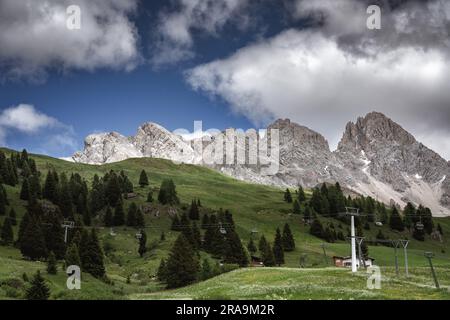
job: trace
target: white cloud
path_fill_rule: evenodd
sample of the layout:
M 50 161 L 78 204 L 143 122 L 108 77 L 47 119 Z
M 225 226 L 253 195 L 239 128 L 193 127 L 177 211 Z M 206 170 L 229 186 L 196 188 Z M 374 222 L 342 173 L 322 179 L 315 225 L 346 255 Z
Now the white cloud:
M 176 6 L 175 10 L 167 11 L 160 14 L 159 21 L 157 27 L 152 60 L 152 64 L 157 67 L 167 64 L 172 64 L 192 58 L 195 54 L 192 49 L 194 45 L 194 31 L 200 31 L 209 35 L 216 35 L 227 23 L 231 22 L 235 23 L 238 27 L 243 28 L 248 24 L 248 18 L 242 13 L 250 0 L 173 0 L 172 4 Z
M 104 67 L 109 68 L 130 70 L 134 68 L 139 61 L 140 57 L 137 47 L 138 37 L 135 25 L 130 21 L 129 17 L 135 10 L 137 6 L 137 0 L 51 0 L 43 1 L 25 0 L 21 1 L 9 0 L 0 0 L 0 66 L 3 71 L 3 78 L 21 78 L 26 77 L 39 80 L 44 79 L 49 68 L 56 68 L 63 71 L 70 69 L 92 70 Z M 81 30 L 69 30 L 66 26 L 66 8 L 73 4 L 81 6 Z
M 186 79 L 194 89 L 219 96 L 227 101 L 234 111 L 245 115 L 257 124 L 261 124 L 278 117 L 288 117 L 322 133 L 329 139 L 331 146 L 336 146 L 346 122 L 373 110 L 384 112 L 413 133 L 422 136 L 433 130 L 440 128 L 441 139 L 448 139 L 450 134 L 448 105 L 450 105 L 450 63 L 445 54 L 436 49 L 423 50 L 412 46 L 405 46 L 378 53 L 376 56 L 353 55 L 341 47 L 336 41 L 319 30 L 287 30 L 272 38 L 248 45 L 227 58 L 198 66 L 186 72 Z M 431 147 L 450 159 L 450 149 L 442 150 L 438 143 L 429 141 Z
M 38 150 L 42 150 L 42 153 L 47 154 L 57 152 L 73 152 L 78 146 L 74 131 L 72 127 L 61 122 L 56 119 L 36 110 L 34 106 L 26 104 L 21 104 L 7 108 L 0 112 L 0 143 L 6 145 L 8 136 L 12 133 L 20 133 L 37 138 L 36 143 L 39 147 Z

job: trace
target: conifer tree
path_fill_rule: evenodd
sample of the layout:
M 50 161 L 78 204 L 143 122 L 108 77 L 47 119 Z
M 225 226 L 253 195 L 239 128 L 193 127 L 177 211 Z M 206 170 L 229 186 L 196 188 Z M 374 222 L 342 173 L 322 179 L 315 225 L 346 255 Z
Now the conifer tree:
M 255 255 L 257 251 L 257 249 L 253 241 L 253 239 L 250 239 L 247 245 L 247 248 L 250 253 L 250 254 Z
M 298 190 L 298 195 L 297 199 L 299 203 L 301 203 L 305 201 L 306 200 L 306 196 L 303 188 L 300 184 Z
M 56 172 L 53 172 L 49 170 L 46 177 L 43 190 L 43 198 L 48 200 L 56 204 L 58 203 L 59 196 L 58 195 L 58 183 L 55 179 Z
M 140 187 L 142 188 L 149 185 L 148 177 L 146 171 L 144 170 L 142 170 L 140 174 L 139 183 Z
M 108 206 L 105 213 L 103 220 L 104 223 L 106 227 L 110 227 L 114 226 L 114 220 L 112 211 L 110 206 Z
M 66 267 L 73 265 L 78 266 L 81 268 L 81 261 L 77 244 L 75 243 L 71 243 L 68 248 L 66 252 L 65 259 L 65 263 Z
M 200 249 L 201 245 L 201 234 L 196 222 L 194 220 L 194 222 L 192 226 L 192 244 L 194 249 Z
M 294 200 L 293 205 L 293 214 L 299 215 L 300 213 L 301 215 L 301 208 L 299 203 L 298 200 Z
M 188 240 L 183 234 L 180 234 L 172 247 L 170 255 L 166 265 L 167 274 L 166 278 L 167 288 L 176 288 L 190 284 L 197 280 L 197 274 L 199 270 L 199 265 L 198 258 Z
M 287 188 L 284 194 L 284 201 L 289 202 L 287 203 L 292 203 L 293 200 L 292 197 L 290 190 Z
M 161 242 L 166 240 L 165 234 L 164 231 L 161 233 L 160 240 Z
M 441 223 L 438 223 L 437 228 L 437 230 L 442 237 L 444 235 L 443 230 L 440 224 Z
M 8 218 L 10 221 L 12 226 L 16 226 L 17 224 L 17 218 L 16 213 L 13 207 L 12 209 L 11 207 Z
M 180 229 L 182 233 L 183 233 L 190 243 L 194 250 L 195 248 L 196 250 L 195 242 L 193 238 L 192 227 L 190 222 L 186 214 L 187 213 L 183 213 L 180 220 Z
M 116 207 L 116 206 L 122 199 L 121 192 L 121 188 L 118 179 L 117 175 L 113 172 L 110 172 L 107 179 L 105 193 L 108 203 L 111 207 Z
M 139 208 L 138 207 L 136 214 L 136 226 L 139 227 L 145 227 L 145 219 L 141 209 Z
M 262 235 L 259 241 L 258 248 L 261 255 L 262 257 L 265 253 L 266 249 L 268 243 L 264 235 Z
M 248 258 L 246 254 L 245 250 L 239 237 L 237 233 L 233 229 L 229 228 L 226 235 L 226 241 L 224 244 L 224 262 L 232 264 L 237 264 L 242 267 L 248 266 Z
M 126 225 L 131 227 L 135 227 L 137 224 L 137 216 L 136 218 L 137 210 L 137 206 L 133 201 L 128 208 L 127 220 Z
M 47 257 L 48 252 L 46 246 L 44 234 L 42 229 L 42 225 L 41 220 L 37 217 L 30 215 L 24 228 L 20 240 L 20 250 L 23 256 L 27 257 L 33 260 L 38 260 Z
M 6 214 L 6 210 L 7 200 L 5 196 L 5 193 L 2 185 L 0 183 L 0 216 L 2 216 Z
M 283 244 L 280 230 L 281 229 L 277 228 L 273 247 L 273 251 L 276 265 L 281 266 L 283 263 L 284 265 L 284 257 Z
M 282 240 L 283 246 L 284 251 L 289 252 L 294 250 L 295 248 L 295 242 L 290 228 L 288 223 L 286 223 L 283 228 Z
M 153 191 L 150 190 L 147 196 L 147 201 L 148 203 L 152 203 L 154 201 L 153 196 Z
M 266 245 L 264 249 L 263 260 L 264 265 L 267 267 L 272 267 L 276 265 L 276 263 L 273 251 L 271 245 L 268 243 L 266 243 Z
M 165 179 L 167 180 L 163 180 L 160 189 L 158 196 L 158 200 L 161 204 L 166 205 L 174 205 L 179 204 L 179 200 L 177 194 L 175 185 L 172 179 Z
M 212 271 L 211 266 L 208 259 L 206 258 L 204 259 L 203 260 L 201 270 L 201 280 L 206 280 L 212 277 Z
M 29 177 L 28 182 L 29 180 L 29 191 L 30 197 L 34 198 L 35 199 L 41 199 L 42 197 L 42 191 L 41 187 L 40 180 L 37 174 L 33 174 L 33 175 Z
M 207 228 L 209 224 L 210 223 L 208 214 L 206 213 L 205 213 L 202 218 L 201 227 L 203 229 L 207 229 Z
M 147 236 L 144 230 L 141 230 L 140 232 L 141 236 L 139 239 L 139 246 L 138 250 L 140 257 L 143 257 L 147 250 L 146 244 L 147 240 Z
M 189 212 L 189 218 L 192 220 L 199 220 L 199 210 L 197 202 L 194 200 L 192 200 Z
M 401 217 L 398 212 L 397 208 L 394 206 L 393 205 L 389 223 L 391 229 L 399 231 L 404 231 L 404 225 Z
M 12 244 L 14 240 L 13 229 L 12 230 L 11 220 L 8 218 L 6 218 L 1 229 L 1 232 L 0 237 L 3 244 L 8 245 Z
M 103 278 L 105 275 L 105 270 L 102 250 L 100 246 L 96 231 L 92 229 L 90 234 L 86 229 L 82 231 L 80 246 L 79 250 L 80 258 L 82 266 L 82 270 L 89 273 L 93 276 L 97 278 Z
M 173 219 L 172 218 L 171 230 L 174 231 L 180 231 L 180 222 L 178 216 L 179 215 L 175 215 Z
M 74 214 L 73 205 L 73 200 L 69 184 L 65 173 L 62 173 L 60 179 L 60 193 L 59 206 L 61 210 L 63 216 L 67 219 L 73 219 Z
M 51 251 L 48 257 L 47 266 L 47 273 L 49 274 L 56 275 L 57 273 L 57 263 L 56 259 L 55 254 Z
M 44 278 L 41 275 L 39 269 L 36 274 L 33 278 L 31 282 L 31 285 L 27 290 L 25 295 L 27 300 L 48 300 L 50 296 L 50 290 L 45 282 Z
M 42 228 L 44 235 L 45 242 L 46 248 L 48 252 L 52 251 L 55 255 L 57 259 L 62 259 L 65 254 L 66 246 L 64 240 L 64 231 L 61 227 L 63 220 L 61 215 L 58 210 L 54 212 L 50 212 L 45 215 L 42 222 Z
M 125 224 L 125 215 L 122 201 L 118 200 L 116 204 L 114 214 L 114 218 L 113 218 L 115 227 L 116 226 L 120 226 Z
M 29 182 L 27 178 L 24 178 L 21 189 L 20 194 L 20 199 L 23 200 L 28 201 L 30 198 L 30 189 Z
M 315 217 L 310 227 L 310 234 L 323 239 L 324 233 L 323 227 L 320 221 L 317 217 Z
M 167 270 L 166 263 L 165 259 L 161 259 L 160 264 L 158 268 L 157 275 L 157 279 L 161 282 L 166 282 L 167 280 Z

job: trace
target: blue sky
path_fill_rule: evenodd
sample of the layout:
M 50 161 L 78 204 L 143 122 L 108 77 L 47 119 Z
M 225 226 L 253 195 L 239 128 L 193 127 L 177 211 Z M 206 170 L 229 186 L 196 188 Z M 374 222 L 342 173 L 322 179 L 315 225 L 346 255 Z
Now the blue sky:
M 192 130 L 194 120 L 203 120 L 204 129 L 235 127 L 239 128 L 262 127 L 274 119 L 288 117 L 325 135 L 334 149 L 347 122 L 374 110 L 384 112 L 411 132 L 420 140 L 448 159 L 450 155 L 449 129 L 450 111 L 449 79 L 450 57 L 445 26 L 449 25 L 450 18 L 435 12 L 450 12 L 450 5 L 434 1 L 404 1 L 402 5 L 385 5 L 382 9 L 384 27 L 377 32 L 368 30 L 365 24 L 367 17 L 365 1 L 349 0 L 327 1 L 289 0 L 179 0 L 161 1 L 89 0 L 59 1 L 25 1 L 0 0 L 0 140 L 3 146 L 62 157 L 82 148 L 84 136 L 94 132 L 115 131 L 132 136 L 140 124 L 147 121 L 157 122 L 170 130 L 181 128 Z M 81 30 L 68 30 L 65 23 L 67 18 L 66 7 L 75 3 L 81 7 Z M 411 12 L 419 12 L 424 19 L 415 21 L 412 14 L 400 25 L 397 20 Z

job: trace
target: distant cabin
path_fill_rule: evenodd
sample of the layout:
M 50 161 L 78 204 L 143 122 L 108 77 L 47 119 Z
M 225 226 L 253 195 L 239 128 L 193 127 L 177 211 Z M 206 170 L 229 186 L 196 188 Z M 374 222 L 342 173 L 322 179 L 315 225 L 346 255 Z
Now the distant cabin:
M 132 199 L 137 197 L 139 196 L 135 193 L 126 193 L 125 195 L 125 199 Z
M 264 264 L 261 258 L 255 256 L 251 256 L 251 266 L 254 267 L 264 267 Z
M 352 265 L 351 256 L 341 257 L 343 256 L 334 256 L 333 259 L 334 263 L 336 267 L 340 267 L 351 268 Z M 367 259 L 366 257 L 365 263 L 366 267 L 368 267 L 373 266 L 375 258 L 368 257 Z M 357 268 L 360 268 L 360 261 L 358 257 L 356 261 Z

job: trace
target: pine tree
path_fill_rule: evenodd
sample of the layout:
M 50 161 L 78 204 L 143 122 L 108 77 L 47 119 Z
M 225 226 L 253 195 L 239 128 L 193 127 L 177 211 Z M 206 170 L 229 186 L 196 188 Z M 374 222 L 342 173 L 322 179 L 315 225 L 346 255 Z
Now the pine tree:
M 146 244 L 147 240 L 147 236 L 144 230 L 141 230 L 140 232 L 141 236 L 139 239 L 139 246 L 138 250 L 140 257 L 143 257 L 147 250 Z
M 92 229 L 90 235 L 87 230 L 83 230 L 81 238 L 79 252 L 82 266 L 82 270 L 89 273 L 93 276 L 97 278 L 101 278 L 105 276 L 105 270 L 103 258 L 103 253 L 101 248 L 99 242 L 95 229 Z
M 7 199 L 6 199 L 4 190 L 3 185 L 0 184 L 0 216 L 2 216 L 6 214 L 6 211 Z
M 301 215 L 301 208 L 299 203 L 298 200 L 294 200 L 293 205 L 293 214 L 299 215 L 300 213 Z
M 319 238 L 323 238 L 324 234 L 324 232 L 323 227 L 320 221 L 317 217 L 315 217 L 310 227 L 310 234 Z
M 174 231 L 180 231 L 180 222 L 178 216 L 179 215 L 175 215 L 173 219 L 172 218 L 171 230 Z
M 30 198 L 30 189 L 29 182 L 27 178 L 25 178 L 22 183 L 21 191 L 20 192 L 20 199 L 23 200 L 28 201 Z
M 137 227 L 141 227 L 141 228 L 145 227 L 145 219 L 141 209 L 139 207 L 136 213 L 136 223 Z
M 153 191 L 149 191 L 148 195 L 147 196 L 147 201 L 148 203 L 152 203 L 154 201 L 153 196 Z
M 293 200 L 292 197 L 290 190 L 287 188 L 284 194 L 284 201 L 289 202 L 287 203 L 292 203 Z
M 273 248 L 274 256 L 276 265 L 281 266 L 283 263 L 284 265 L 284 257 L 283 244 L 280 230 L 281 229 L 277 228 Z
M 42 197 L 42 190 L 40 182 L 40 180 L 37 174 L 33 174 L 35 175 L 30 176 L 28 180 L 29 182 L 29 193 L 31 198 L 36 199 L 41 199 Z
M 45 242 L 46 248 L 48 252 L 52 251 L 55 255 L 57 259 L 62 259 L 65 254 L 66 246 L 64 240 L 64 231 L 61 227 L 63 221 L 62 216 L 58 211 L 50 212 L 44 216 L 42 223 L 42 228 L 44 235 Z
M 117 175 L 113 172 L 110 172 L 106 183 L 105 193 L 108 204 L 112 207 L 116 207 L 116 206 L 122 199 L 121 193 L 121 188 L 118 179 Z
M 139 183 L 140 187 L 142 188 L 149 185 L 148 177 L 146 171 L 144 170 L 142 170 L 140 174 Z
M 20 248 L 22 255 L 29 258 L 33 260 L 38 260 L 47 257 L 48 252 L 46 246 L 44 235 L 42 229 L 42 225 L 40 219 L 31 215 L 27 220 L 26 224 L 23 228 L 23 233 L 20 238 Z
M 189 218 L 192 220 L 199 220 L 199 209 L 196 201 L 194 200 L 192 200 L 189 212 Z
M 165 259 L 161 259 L 160 264 L 158 268 L 157 275 L 158 280 L 161 282 L 166 282 L 167 280 L 167 270 L 166 263 Z
M 305 201 L 306 200 L 306 196 L 303 188 L 300 184 L 298 190 L 298 195 L 297 199 L 299 203 L 301 203 Z
M 179 204 L 179 200 L 177 194 L 175 185 L 172 179 L 165 179 L 167 180 L 163 180 L 160 189 L 158 196 L 158 200 L 161 204 L 166 205 L 174 205 Z
M 295 248 L 295 241 L 294 239 L 288 223 L 287 223 L 284 225 L 282 238 L 283 247 L 284 251 L 289 252 L 294 250 Z
M 262 235 L 259 241 L 258 246 L 259 251 L 261 255 L 261 258 L 265 253 L 267 245 L 268 244 L 266 239 L 264 235 Z
M 183 234 L 180 234 L 172 247 L 170 255 L 166 265 L 167 275 L 166 280 L 167 284 L 167 288 L 175 288 L 184 286 L 192 283 L 197 280 L 197 275 L 199 268 L 198 258 L 188 240 Z
M 212 271 L 211 266 L 208 259 L 206 258 L 204 259 L 203 259 L 201 271 L 201 280 L 206 280 L 212 277 Z
M 73 219 L 74 214 L 73 205 L 73 200 L 69 184 L 65 173 L 62 173 L 60 177 L 60 193 L 59 206 L 63 215 L 66 219 Z
M 192 244 L 194 249 L 200 249 L 201 245 L 201 234 L 196 222 L 194 222 L 192 226 L 192 239 L 193 243 Z
M 56 204 L 58 203 L 59 196 L 58 195 L 58 183 L 55 179 L 56 172 L 48 171 L 44 185 L 43 192 L 43 198 L 48 200 Z
M 397 208 L 394 206 L 393 205 L 389 223 L 392 230 L 403 231 L 404 231 L 404 225 L 401 217 L 398 212 Z
M 202 218 L 201 227 L 203 229 L 207 229 L 207 228 L 209 224 L 210 223 L 208 214 L 205 213 Z
M 136 216 L 137 212 L 137 205 L 133 202 L 132 202 L 128 209 L 127 220 L 126 225 L 131 227 L 135 227 L 137 224 L 137 220 Z
M 3 225 L 1 229 L 1 233 L 0 237 L 3 244 L 8 245 L 12 244 L 14 240 L 13 229 L 12 230 L 11 220 L 8 218 L 6 218 Z
M 120 201 L 117 201 L 115 208 L 113 221 L 115 226 L 120 226 L 125 224 L 125 215 L 122 201 L 118 200 Z
M 241 267 L 244 267 L 248 265 L 248 258 L 245 251 L 244 247 L 237 233 L 233 229 L 229 228 L 226 235 L 226 241 L 224 244 L 224 262 L 232 264 L 237 264 Z
M 53 252 L 50 252 L 48 259 L 47 266 L 47 273 L 49 274 L 56 275 L 57 273 L 57 263 L 55 255 Z
M 31 287 L 28 288 L 26 292 L 26 299 L 29 300 L 48 300 L 50 296 L 50 290 L 46 284 L 44 279 L 41 275 L 39 269 L 36 274 L 33 278 L 31 282 Z
M 12 209 L 11 207 L 8 218 L 10 221 L 12 226 L 16 226 L 17 224 L 17 218 L 16 213 L 13 207 Z
M 250 239 L 247 245 L 247 248 L 250 253 L 250 254 L 255 255 L 257 251 L 257 249 L 253 241 L 253 239 Z
M 111 209 L 112 208 L 108 206 L 105 213 L 103 220 L 104 223 L 106 227 L 110 227 L 114 226 L 114 221 L 113 214 Z
M 263 262 L 266 267 L 272 267 L 276 265 L 276 263 L 273 251 L 271 245 L 268 243 L 267 243 L 264 249 Z
M 78 248 L 76 243 L 72 243 L 68 248 L 66 252 L 65 259 L 65 263 L 66 267 L 73 265 L 81 267 L 81 262 Z

